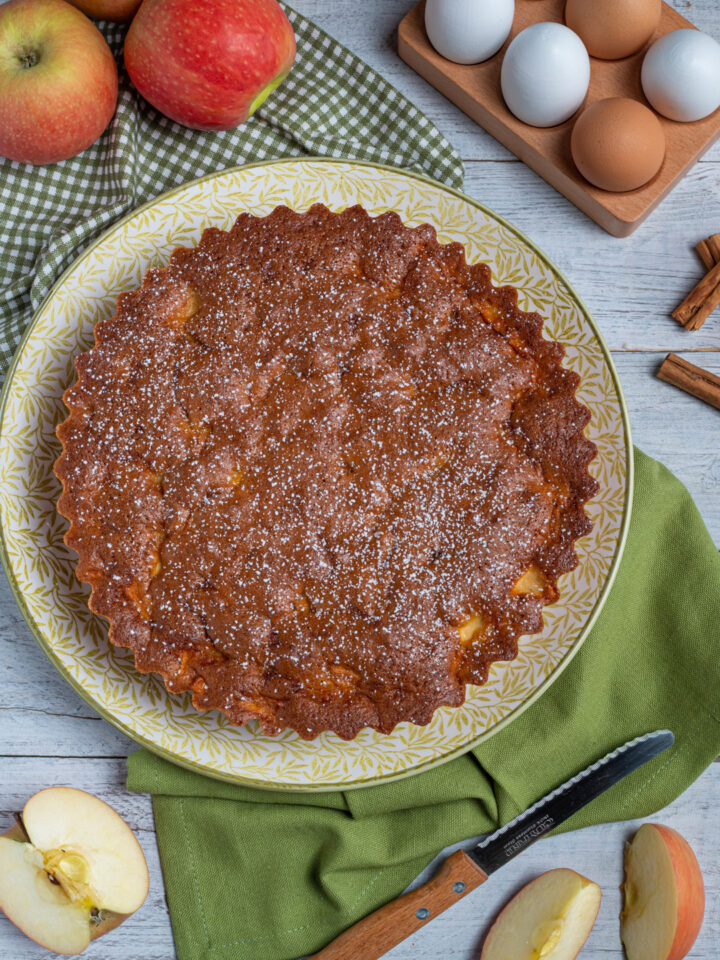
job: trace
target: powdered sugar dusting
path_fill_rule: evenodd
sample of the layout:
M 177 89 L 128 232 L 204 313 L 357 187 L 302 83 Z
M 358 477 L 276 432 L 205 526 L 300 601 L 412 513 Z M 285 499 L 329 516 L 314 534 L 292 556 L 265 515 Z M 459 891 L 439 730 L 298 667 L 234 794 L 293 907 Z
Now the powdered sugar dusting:
M 242 215 L 230 234 L 208 230 L 198 248 L 176 251 L 167 270 L 150 272 L 140 290 L 121 296 L 117 316 L 97 326 L 95 348 L 78 359 L 79 380 L 65 398 L 73 413 L 60 430 L 66 452 L 57 467 L 65 487 L 60 509 L 73 520 L 68 542 L 81 554 L 78 575 L 93 585 L 93 609 L 111 618 L 113 641 L 133 648 L 139 668 L 162 672 L 173 690 L 193 689 L 196 707 L 221 709 L 236 723 L 256 716 L 269 732 L 290 726 L 308 738 L 327 728 L 351 738 L 366 724 L 387 732 L 402 718 L 425 723 L 438 705 L 462 703 L 465 682 L 483 682 L 490 662 L 515 656 L 518 635 L 541 628 L 541 607 L 556 597 L 556 575 L 574 565 L 573 541 L 590 527 L 581 505 L 595 490 L 586 468 L 595 450 L 582 435 L 588 411 L 573 399 L 576 376 L 560 367 L 561 348 L 540 338 L 541 318 L 518 311 L 514 290 L 492 288 L 487 267 L 467 267 L 459 244 L 440 246 L 430 226 L 408 230 L 393 213 L 373 220 L 358 207 L 334 215 L 318 205 L 302 216 L 281 207 L 264 220 Z M 543 595 L 515 595 L 511 588 L 534 563 L 543 570 L 548 584 Z M 457 626 L 479 612 L 484 629 L 469 645 L 461 642 Z

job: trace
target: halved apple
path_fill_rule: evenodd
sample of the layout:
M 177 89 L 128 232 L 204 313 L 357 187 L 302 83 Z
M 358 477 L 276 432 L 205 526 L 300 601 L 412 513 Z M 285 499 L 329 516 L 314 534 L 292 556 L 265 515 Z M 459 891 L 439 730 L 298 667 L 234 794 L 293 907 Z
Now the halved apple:
M 560 868 L 543 873 L 525 886 L 511 899 L 498 916 L 491 928 L 483 945 L 480 960 L 572 960 L 583 946 L 595 922 L 601 901 L 601 891 L 598 885 L 570 869 Z
M 53 787 L 35 794 L 26 804 L 18 823 L 0 838 L 0 907 L 15 925 L 43 947 L 60 954 L 78 954 L 93 940 L 115 928 L 142 905 L 148 893 L 149 877 L 145 857 L 132 831 L 117 813 L 103 801 L 83 791 L 66 787 Z
M 655 824 L 643 824 L 625 850 L 625 878 L 623 886 L 624 905 L 621 917 L 621 937 L 629 960 L 680 960 L 688 953 L 696 939 L 703 921 L 705 901 L 703 878 L 695 854 L 685 839 L 675 829 Z

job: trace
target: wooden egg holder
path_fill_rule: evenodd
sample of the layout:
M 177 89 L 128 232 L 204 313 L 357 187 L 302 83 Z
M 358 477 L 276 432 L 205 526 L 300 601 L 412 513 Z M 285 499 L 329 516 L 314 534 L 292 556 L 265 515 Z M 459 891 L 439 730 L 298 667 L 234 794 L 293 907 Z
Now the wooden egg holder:
M 488 61 L 473 65 L 456 64 L 440 56 L 429 43 L 424 26 L 424 0 L 420 1 L 399 24 L 398 53 L 403 60 L 557 190 L 608 232 L 620 238 L 631 234 L 674 187 L 691 167 L 720 136 L 720 108 L 704 120 L 678 124 L 659 115 L 667 140 L 666 158 L 658 174 L 644 187 L 625 193 L 606 192 L 589 184 L 575 168 L 570 151 L 570 136 L 577 114 L 564 123 L 550 128 L 536 128 L 519 121 L 506 107 L 501 93 L 500 72 L 503 56 L 509 42 L 520 31 L 533 23 L 545 21 L 563 22 L 564 0 L 517 0 L 513 29 L 501 51 Z M 640 81 L 640 68 L 647 46 L 634 55 L 614 62 L 591 58 L 591 77 L 588 93 L 581 110 L 593 101 L 616 96 L 631 97 L 646 104 Z M 659 27 L 649 43 L 672 30 L 694 27 L 691 23 L 663 2 Z

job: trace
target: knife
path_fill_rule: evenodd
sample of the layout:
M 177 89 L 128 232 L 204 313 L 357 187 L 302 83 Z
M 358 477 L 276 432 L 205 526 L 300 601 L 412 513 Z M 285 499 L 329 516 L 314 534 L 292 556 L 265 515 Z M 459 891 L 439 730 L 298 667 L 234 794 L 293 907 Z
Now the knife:
M 495 871 L 623 778 L 670 747 L 675 740 L 670 730 L 659 730 L 637 738 L 609 753 L 548 794 L 528 809 L 467 851 L 458 850 L 445 860 L 434 877 L 422 886 L 395 899 L 356 923 L 308 960 L 376 960 L 481 884 Z

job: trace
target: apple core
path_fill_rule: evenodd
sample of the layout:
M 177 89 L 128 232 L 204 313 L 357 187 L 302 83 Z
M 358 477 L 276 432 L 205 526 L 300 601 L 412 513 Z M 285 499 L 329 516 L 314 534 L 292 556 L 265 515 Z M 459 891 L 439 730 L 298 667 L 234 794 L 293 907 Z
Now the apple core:
M 538 958 L 542 958 L 548 955 L 556 947 L 562 936 L 564 926 L 564 922 L 562 918 L 545 921 L 536 930 L 532 942 L 534 950 L 537 952 Z

